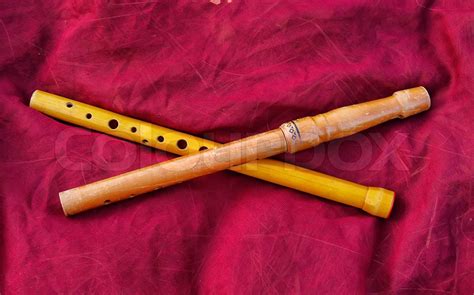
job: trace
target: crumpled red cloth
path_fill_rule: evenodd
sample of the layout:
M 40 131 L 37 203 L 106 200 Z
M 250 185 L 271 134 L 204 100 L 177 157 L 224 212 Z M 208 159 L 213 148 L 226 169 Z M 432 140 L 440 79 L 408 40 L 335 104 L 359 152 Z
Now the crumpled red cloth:
M 2 294 L 100 293 L 111 294 L 201 293 L 206 294 L 279 293 L 283 294 L 442 293 L 472 294 L 474 290 L 473 116 L 474 48 L 474 6 L 471 1 L 234 1 L 215 5 L 207 1 L 47 1 L 5 1 L 0 4 L 0 222 L 0 281 Z M 366 185 L 385 187 L 398 192 L 394 209 L 389 220 L 373 217 L 360 210 L 228 171 L 202 177 L 131 200 L 68 218 L 62 214 L 58 192 L 174 157 L 169 154 L 58 121 L 27 107 L 33 91 L 37 88 L 167 127 L 225 142 L 278 127 L 282 122 L 389 95 L 395 91 L 424 84 L 433 97 L 430 111 L 404 120 L 396 120 L 355 135 L 293 155 L 282 155 L 278 159 Z

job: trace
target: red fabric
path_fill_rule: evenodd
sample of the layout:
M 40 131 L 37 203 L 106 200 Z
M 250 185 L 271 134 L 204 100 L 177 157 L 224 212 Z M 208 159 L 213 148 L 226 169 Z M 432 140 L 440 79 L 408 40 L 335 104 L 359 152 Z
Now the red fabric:
M 1 261 L 0 280 L 2 294 L 99 293 L 116 294 L 155 293 L 329 293 L 333 294 L 376 293 L 474 293 L 474 267 L 473 140 L 474 8 L 471 1 L 234 1 L 217 5 L 204 1 L 4 1 L 0 6 L 0 120 L 1 133 L 0 178 Z M 221 172 L 158 191 L 139 198 L 69 218 L 63 216 L 57 192 L 173 157 L 165 153 L 59 122 L 27 107 L 30 95 L 37 88 L 158 124 L 224 142 L 273 128 L 286 121 L 347 105 L 389 95 L 395 90 L 425 85 L 432 95 L 432 110 L 408 119 L 393 121 L 358 135 L 280 159 L 362 184 L 389 188 L 397 192 L 395 207 L 389 220 L 372 217 L 360 210 L 230 172 Z

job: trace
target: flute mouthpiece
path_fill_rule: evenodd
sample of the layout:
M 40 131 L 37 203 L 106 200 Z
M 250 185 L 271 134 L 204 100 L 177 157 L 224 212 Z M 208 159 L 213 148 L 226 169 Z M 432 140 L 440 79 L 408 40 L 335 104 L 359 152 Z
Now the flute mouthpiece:
M 400 118 L 405 118 L 410 116 L 427 110 L 430 108 L 431 104 L 430 96 L 427 90 L 424 87 L 420 86 L 414 88 L 398 91 L 393 94 L 393 95 L 400 105 L 402 109 L 401 113 Z

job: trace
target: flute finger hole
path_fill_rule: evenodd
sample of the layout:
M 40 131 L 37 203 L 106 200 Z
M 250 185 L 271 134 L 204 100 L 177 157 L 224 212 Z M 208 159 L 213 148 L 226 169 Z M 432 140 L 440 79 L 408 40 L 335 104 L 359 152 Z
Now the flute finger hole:
M 183 139 L 180 139 L 177 143 L 178 148 L 184 150 L 182 149 L 186 149 L 187 145 L 187 141 Z
M 88 113 L 87 112 L 86 117 L 87 119 L 91 119 L 92 118 L 92 114 Z
M 72 108 L 73 106 L 74 105 L 70 102 L 67 102 L 66 105 L 68 108 Z
M 131 127 L 131 132 L 134 133 L 138 130 L 137 129 L 136 127 Z
M 199 149 L 199 151 L 203 151 L 208 149 L 209 148 L 205 146 L 201 146 Z
M 118 127 L 119 123 L 117 120 L 113 119 L 112 119 L 108 122 L 108 126 L 112 129 L 116 129 Z
M 104 205 L 108 205 L 112 202 L 109 200 L 105 200 L 104 203 Z
M 159 142 L 163 142 L 164 141 L 164 137 L 162 136 L 158 136 L 157 139 Z

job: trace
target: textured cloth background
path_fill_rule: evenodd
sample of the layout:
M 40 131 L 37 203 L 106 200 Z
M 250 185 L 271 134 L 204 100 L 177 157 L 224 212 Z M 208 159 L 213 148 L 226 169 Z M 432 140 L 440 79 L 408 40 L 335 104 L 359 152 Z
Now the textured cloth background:
M 56 1 L 3 1 L 0 5 L 0 180 L 0 281 L 2 294 L 101 293 L 113 294 L 200 293 L 227 294 L 255 293 L 310 294 L 413 293 L 474 293 L 473 113 L 474 41 L 474 6 L 471 1 L 235 1 L 217 6 L 205 1 L 182 1 L 60 0 Z M 280 159 L 362 184 L 389 188 L 397 192 L 395 208 L 389 221 L 373 217 L 360 210 L 230 172 L 220 172 L 148 194 L 143 197 L 69 218 L 63 216 L 57 192 L 171 158 L 169 154 L 59 122 L 27 107 L 30 95 L 37 88 L 161 125 L 224 142 L 273 128 L 288 120 L 324 112 L 337 107 L 391 95 L 395 90 L 425 85 L 432 95 L 432 110 L 415 117 L 391 122 L 357 135 Z

